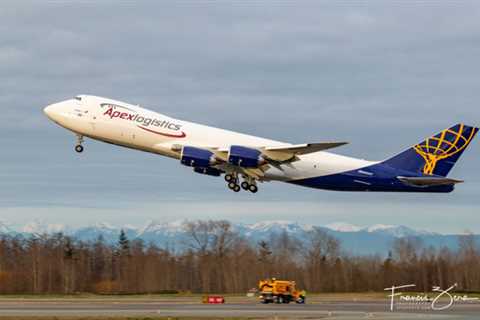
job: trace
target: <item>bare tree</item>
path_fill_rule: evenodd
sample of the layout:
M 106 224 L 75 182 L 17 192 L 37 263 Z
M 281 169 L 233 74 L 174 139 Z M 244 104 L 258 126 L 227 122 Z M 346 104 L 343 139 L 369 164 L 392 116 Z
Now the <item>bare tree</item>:
M 475 283 L 480 282 L 480 252 L 479 247 L 475 240 L 474 234 L 467 232 L 466 234 L 459 236 L 458 241 L 459 252 L 459 256 L 462 266 L 457 266 L 457 270 L 458 269 L 462 270 L 462 278 L 459 284 L 463 290 L 467 290 L 475 285 Z
M 239 237 L 228 221 L 197 221 L 185 224 L 187 249 L 175 252 L 135 239 L 129 240 L 124 232 L 115 244 L 108 243 L 101 238 L 91 242 L 83 242 L 61 234 L 43 235 L 27 238 L 20 236 L 0 236 L 0 293 L 64 293 L 85 292 L 108 293 L 148 293 L 181 291 L 239 293 L 255 286 L 260 279 L 273 276 L 295 280 L 300 287 L 316 292 L 331 292 L 381 290 L 394 284 L 416 283 L 419 290 L 431 290 L 432 284 L 447 288 L 456 282 L 462 290 L 480 290 L 480 252 L 476 236 L 468 234 L 458 238 L 458 249 L 424 247 L 421 242 L 413 238 L 399 238 L 393 244 L 391 254 L 385 259 L 378 256 L 361 256 L 342 253 L 340 242 L 321 228 L 312 229 L 302 242 L 286 232 L 273 235 L 266 241 L 255 242 Z
M 205 255 L 211 245 L 212 239 L 213 221 L 203 221 L 199 220 L 197 221 L 193 221 L 185 222 L 183 226 L 188 236 L 189 236 L 185 244 L 191 249 L 197 252 L 202 255 Z

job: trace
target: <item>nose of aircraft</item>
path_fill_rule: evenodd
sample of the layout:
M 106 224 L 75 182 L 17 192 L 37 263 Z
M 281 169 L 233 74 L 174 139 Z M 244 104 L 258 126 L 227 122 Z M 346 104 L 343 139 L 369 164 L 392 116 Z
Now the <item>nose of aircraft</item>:
M 52 105 L 50 105 L 46 106 L 43 110 L 43 111 L 47 117 L 51 117 L 50 116 L 52 112 Z
M 55 103 L 45 107 L 43 110 L 46 116 L 50 119 L 55 121 L 58 117 L 60 114 L 61 104 L 59 103 Z

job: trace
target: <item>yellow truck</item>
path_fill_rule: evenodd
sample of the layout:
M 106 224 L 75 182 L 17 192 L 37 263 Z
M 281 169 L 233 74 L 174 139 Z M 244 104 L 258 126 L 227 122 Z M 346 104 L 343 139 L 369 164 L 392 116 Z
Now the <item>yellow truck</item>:
M 304 304 L 306 299 L 306 292 L 303 290 L 297 290 L 296 286 L 295 281 L 282 280 L 278 280 L 275 278 L 270 278 L 272 279 L 261 280 L 258 285 L 260 302 L 265 304 L 270 303 L 289 303 L 293 301 L 300 304 Z

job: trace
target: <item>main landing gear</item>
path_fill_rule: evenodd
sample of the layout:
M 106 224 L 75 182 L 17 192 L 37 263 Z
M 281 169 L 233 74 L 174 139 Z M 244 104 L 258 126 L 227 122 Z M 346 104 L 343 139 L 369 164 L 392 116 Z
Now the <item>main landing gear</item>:
M 75 150 L 78 154 L 79 153 L 83 152 L 84 148 L 82 145 L 83 141 L 83 136 L 81 135 L 77 135 L 77 145 L 75 146 Z
M 257 188 L 256 184 L 251 184 L 246 181 L 243 181 L 241 184 L 241 188 L 245 190 L 247 190 L 253 193 L 256 193 L 258 190 L 258 186 Z
M 242 189 L 241 188 L 247 191 L 247 190 L 255 194 L 258 190 L 255 180 L 249 177 L 246 178 L 244 177 L 245 180 L 239 185 L 238 182 L 239 182 L 239 178 L 237 173 L 232 173 L 234 174 L 226 174 L 224 178 L 227 183 L 229 189 L 233 190 L 234 192 L 238 192 Z
M 226 174 L 224 178 L 227 183 L 228 188 L 234 191 L 234 192 L 238 192 L 240 191 L 240 187 L 238 184 L 238 175 L 236 174 Z

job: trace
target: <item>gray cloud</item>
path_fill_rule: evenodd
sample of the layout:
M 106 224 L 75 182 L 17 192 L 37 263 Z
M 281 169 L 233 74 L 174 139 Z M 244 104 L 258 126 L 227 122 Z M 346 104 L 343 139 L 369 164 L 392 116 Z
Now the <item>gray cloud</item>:
M 48 122 L 41 112 L 43 105 L 81 93 L 103 95 L 139 104 L 176 117 L 291 142 L 316 141 L 337 139 L 351 141 L 351 145 L 337 151 L 365 158 L 382 159 L 453 123 L 464 121 L 478 125 L 480 119 L 478 77 L 480 73 L 480 6 L 474 2 L 385 4 L 381 2 L 342 3 L 304 2 L 302 6 L 292 2 L 248 2 L 214 3 L 210 2 L 112 3 L 63 3 L 9 2 L 0 9 L 0 59 L 1 94 L 0 141 L 2 149 L 0 176 L 0 207 L 116 207 L 129 205 L 124 193 L 153 204 L 159 199 L 178 198 L 192 200 L 233 201 L 241 207 L 255 200 L 273 203 L 291 196 L 293 209 L 298 201 L 314 201 L 319 205 L 329 199 L 357 204 L 359 211 L 380 210 L 402 205 L 404 196 L 377 195 L 374 199 L 362 195 L 336 194 L 276 184 L 265 185 L 256 199 L 228 193 L 220 181 L 194 175 L 173 161 L 88 141 L 87 153 L 81 157 L 72 153 L 73 136 Z M 480 149 L 475 142 L 453 174 L 468 181 L 454 195 L 435 199 L 438 211 L 454 202 L 457 214 L 470 221 L 472 207 L 480 205 L 474 196 L 480 189 L 480 175 L 475 168 Z M 412 211 L 427 210 L 424 204 L 430 196 L 408 196 Z M 333 212 L 345 212 L 340 205 L 327 208 Z

